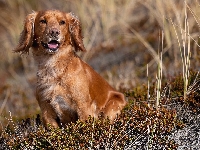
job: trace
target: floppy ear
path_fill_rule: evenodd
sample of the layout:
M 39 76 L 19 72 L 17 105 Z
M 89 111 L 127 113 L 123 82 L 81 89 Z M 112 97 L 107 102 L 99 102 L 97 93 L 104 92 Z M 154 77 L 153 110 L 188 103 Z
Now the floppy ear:
M 16 52 L 20 52 L 21 54 L 26 53 L 30 52 L 29 51 L 30 46 L 31 47 L 33 43 L 34 31 L 34 23 L 37 13 L 33 12 L 35 13 L 32 13 L 28 15 L 27 16 L 24 23 L 24 28 L 22 32 L 20 37 L 18 46 L 12 51 Z
M 72 13 L 68 13 L 67 16 L 69 23 L 69 31 L 71 36 L 72 42 L 73 45 L 76 51 L 80 50 L 81 51 L 86 51 L 86 50 L 83 44 L 83 40 L 82 40 L 83 38 L 81 32 L 81 25 L 79 20 L 78 17 L 74 16 Z

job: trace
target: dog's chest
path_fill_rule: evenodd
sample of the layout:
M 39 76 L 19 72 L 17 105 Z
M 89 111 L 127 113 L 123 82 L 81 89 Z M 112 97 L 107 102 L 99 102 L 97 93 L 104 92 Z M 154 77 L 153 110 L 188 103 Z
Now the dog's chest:
M 70 89 L 70 86 L 68 82 L 71 80 L 69 75 L 67 74 L 66 70 L 61 68 L 60 70 L 57 68 L 43 67 L 45 68 L 40 68 L 37 73 L 37 90 L 38 90 L 40 94 L 40 98 L 41 96 L 43 100 L 45 100 L 55 98 L 56 95 L 60 95 L 63 97 L 65 97 L 65 94 L 70 92 L 67 91 Z
M 45 101 L 52 105 L 52 106 L 56 112 L 60 119 L 62 119 L 64 115 L 69 114 L 71 114 L 72 117 L 76 108 L 76 106 L 74 102 L 73 104 L 73 100 L 70 90 L 72 85 L 69 84 L 70 81 L 72 77 L 65 72 L 63 71 L 65 70 L 61 70 L 49 68 L 44 68 L 39 70 L 38 70 L 37 74 L 38 82 L 37 90 L 39 94 L 39 102 L 43 102 Z

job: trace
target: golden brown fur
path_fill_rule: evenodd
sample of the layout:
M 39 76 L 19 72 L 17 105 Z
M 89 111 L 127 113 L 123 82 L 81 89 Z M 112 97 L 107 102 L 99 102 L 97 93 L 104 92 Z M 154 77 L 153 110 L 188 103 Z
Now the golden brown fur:
M 50 10 L 46 11 L 41 11 L 30 14 L 27 17 L 24 24 L 24 29 L 21 36 L 18 47 L 13 51 L 23 53 L 28 53 L 31 46 L 34 58 L 38 65 L 37 80 L 36 97 L 41 108 L 43 121 L 45 125 L 50 124 L 57 128 L 62 123 L 73 122 L 78 119 L 83 120 L 87 119 L 89 115 L 96 118 L 100 114 L 102 113 L 104 117 L 108 117 L 112 120 L 118 115 L 124 106 L 125 106 L 126 102 L 123 94 L 115 90 L 98 74 L 88 65 L 77 56 L 75 52 L 79 50 L 82 51 L 86 51 L 82 42 L 81 29 L 80 23 L 77 17 L 76 17 L 70 13 L 66 13 L 56 10 Z

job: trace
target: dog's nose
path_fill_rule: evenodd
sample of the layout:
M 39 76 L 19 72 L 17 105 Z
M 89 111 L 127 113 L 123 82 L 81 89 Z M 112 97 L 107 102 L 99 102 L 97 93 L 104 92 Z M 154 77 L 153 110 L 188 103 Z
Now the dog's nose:
M 50 31 L 50 35 L 53 37 L 57 37 L 60 33 L 60 31 L 56 28 L 52 28 Z

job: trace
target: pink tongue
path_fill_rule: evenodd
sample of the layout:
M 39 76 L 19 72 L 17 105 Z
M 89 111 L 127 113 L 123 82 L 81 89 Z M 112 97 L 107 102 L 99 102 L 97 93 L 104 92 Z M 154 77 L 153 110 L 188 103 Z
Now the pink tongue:
M 58 44 L 56 43 L 49 43 L 48 46 L 50 49 L 56 49 L 58 46 Z

